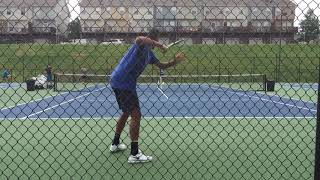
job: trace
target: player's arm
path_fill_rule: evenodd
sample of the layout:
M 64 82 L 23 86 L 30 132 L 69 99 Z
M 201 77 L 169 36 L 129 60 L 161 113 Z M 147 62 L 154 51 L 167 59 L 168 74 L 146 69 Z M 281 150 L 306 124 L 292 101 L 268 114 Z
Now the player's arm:
M 184 61 L 185 61 L 185 54 L 183 53 L 179 53 L 177 54 L 176 54 L 174 59 L 168 62 L 161 62 L 159 61 L 158 63 L 154 64 L 161 69 L 166 69 L 176 65 Z
M 159 42 L 151 39 L 147 37 L 141 36 L 140 36 L 136 38 L 136 43 L 139 45 L 146 45 L 159 48 L 163 51 L 166 51 L 168 48 L 166 46 Z

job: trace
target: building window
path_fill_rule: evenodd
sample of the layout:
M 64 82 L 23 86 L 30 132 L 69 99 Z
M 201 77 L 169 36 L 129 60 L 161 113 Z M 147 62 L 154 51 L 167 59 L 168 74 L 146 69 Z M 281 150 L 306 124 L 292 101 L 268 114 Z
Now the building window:
M 266 19 L 271 16 L 272 12 L 271 13 L 271 9 L 267 8 L 265 9 L 264 9 L 263 13 L 265 19 L 266 17 Z
M 191 13 L 194 15 L 198 14 L 197 13 L 197 10 L 196 9 L 192 9 Z
M 263 27 L 270 27 L 270 22 L 268 21 L 264 21 L 263 23 Z
M 225 11 L 226 15 L 230 15 L 231 11 L 228 9 Z
M 177 8 L 176 7 L 172 7 L 171 9 L 171 13 L 174 15 L 175 14 L 177 14 Z
M 125 8 L 124 7 L 120 7 L 119 9 L 119 13 L 122 14 L 126 13 L 125 12 Z
M 23 15 L 24 17 L 26 10 L 24 9 L 25 8 L 21 9 L 21 15 Z
M 9 10 L 7 10 L 7 15 L 11 15 L 11 11 Z

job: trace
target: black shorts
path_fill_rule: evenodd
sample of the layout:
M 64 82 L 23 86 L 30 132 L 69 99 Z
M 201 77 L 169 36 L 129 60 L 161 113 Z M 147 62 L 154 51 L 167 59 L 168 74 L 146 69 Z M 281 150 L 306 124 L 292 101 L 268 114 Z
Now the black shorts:
M 120 109 L 124 112 L 126 112 L 131 113 L 134 108 L 138 108 L 140 110 L 139 102 L 138 97 L 136 91 L 125 90 L 114 88 L 113 87 L 114 94 L 115 92 L 116 99 Z

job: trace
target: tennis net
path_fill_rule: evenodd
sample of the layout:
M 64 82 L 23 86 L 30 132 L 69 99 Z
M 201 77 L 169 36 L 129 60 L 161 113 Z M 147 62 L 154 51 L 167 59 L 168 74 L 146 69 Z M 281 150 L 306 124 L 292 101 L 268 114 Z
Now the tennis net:
M 161 76 L 161 81 L 159 81 L 160 77 L 159 75 L 141 75 L 138 80 L 138 83 L 145 86 L 157 84 L 157 83 L 161 82 L 167 85 L 168 87 L 173 86 L 178 86 L 182 84 L 195 85 L 210 85 L 218 87 L 230 88 L 239 90 L 248 91 L 266 91 L 266 74 L 235 74 L 233 75 L 165 75 Z M 108 85 L 110 77 L 110 75 L 84 74 L 54 74 L 54 91 L 91 91 L 100 86 Z

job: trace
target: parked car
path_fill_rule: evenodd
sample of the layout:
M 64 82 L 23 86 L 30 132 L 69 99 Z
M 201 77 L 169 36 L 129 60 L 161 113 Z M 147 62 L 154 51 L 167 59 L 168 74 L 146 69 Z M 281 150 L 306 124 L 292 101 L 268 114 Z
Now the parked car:
M 105 45 L 112 44 L 116 44 L 114 45 L 119 44 L 125 44 L 125 40 L 123 39 L 110 39 L 101 43 L 102 44 L 107 44 Z

